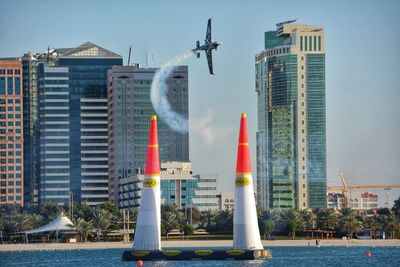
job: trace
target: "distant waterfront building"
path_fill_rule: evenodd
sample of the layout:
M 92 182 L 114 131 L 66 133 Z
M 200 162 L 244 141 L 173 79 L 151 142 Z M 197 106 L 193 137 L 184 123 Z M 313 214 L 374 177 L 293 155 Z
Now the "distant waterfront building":
M 349 208 L 351 208 L 357 210 L 364 210 L 377 209 L 378 207 L 378 195 L 367 192 L 361 193 L 363 192 L 351 192 L 351 194 L 349 194 Z
M 234 192 L 222 192 L 218 195 L 219 199 L 219 209 L 222 210 L 233 210 L 234 208 Z
M 174 204 L 180 209 L 196 207 L 200 210 L 218 209 L 219 203 L 219 197 L 217 193 L 218 176 L 214 174 L 193 174 L 190 162 L 163 162 L 161 165 L 161 204 Z M 135 207 L 140 204 L 140 199 L 142 184 L 144 177 L 143 173 L 141 170 L 137 177 L 138 181 L 133 181 L 130 179 L 125 178 L 119 181 L 119 201 L 118 205 L 121 209 Z
M 139 197 L 138 175 L 144 170 L 147 148 L 149 126 L 151 114 L 155 114 L 150 98 L 150 90 L 154 74 L 159 69 L 151 68 L 141 68 L 137 66 L 114 66 L 108 73 L 108 97 L 109 173 L 110 188 L 109 193 L 110 201 L 124 209 L 126 204 L 137 206 Z M 175 161 L 189 161 L 189 133 L 184 134 L 173 131 L 160 119 L 158 123 L 160 162 Z M 173 71 L 168 81 L 168 97 L 173 110 L 188 118 L 188 66 L 180 66 Z M 163 189 L 163 183 L 160 188 Z M 130 194 L 127 189 L 131 190 Z
M 326 195 L 327 182 L 326 165 L 326 131 L 325 98 L 325 50 L 324 31 L 322 27 L 297 24 L 290 22 L 278 23 L 276 31 L 265 32 L 265 50 L 255 56 L 256 80 L 256 89 L 258 100 L 257 164 L 257 190 L 258 202 L 261 208 L 286 209 L 325 208 L 327 204 Z
M 340 193 L 328 193 L 327 196 L 327 208 L 334 209 L 342 209 L 343 204 L 342 197 L 343 199 L 343 195 Z
M 215 174 L 193 174 L 192 167 L 190 162 L 166 162 L 161 164 L 161 198 L 162 204 L 174 204 L 179 208 L 187 208 L 196 207 L 200 210 L 218 209 L 217 184 L 218 176 Z
M 23 107 L 22 102 L 23 98 L 22 91 L 22 62 L 18 59 L 0 59 L 0 164 L 0 206 L 6 204 L 17 204 L 22 206 L 24 204 L 23 193 L 23 187 L 24 183 L 23 176 L 23 153 L 24 149 L 23 136 Z
M 59 52 L 54 50 L 42 53 L 37 53 L 29 52 L 23 55 L 22 59 L 23 73 L 22 77 L 23 81 L 23 110 L 24 144 L 24 201 L 25 205 L 34 204 L 38 204 L 39 180 L 39 156 L 39 130 L 38 87 L 38 65 L 42 63 L 47 63 L 48 66 L 54 66 L 58 58 Z
M 46 63 L 39 64 L 40 70 L 38 74 L 39 88 L 39 128 L 40 152 L 36 156 L 40 155 L 39 160 L 39 196 L 40 202 L 54 201 L 60 204 L 68 202 L 70 198 L 77 202 L 84 202 L 91 206 L 108 201 L 108 146 L 107 71 L 113 66 L 122 64 L 122 57 L 105 49 L 91 43 L 86 43 L 75 48 L 61 50 L 53 67 Z
M 193 174 L 191 164 L 190 162 L 161 162 L 161 204 L 173 204 L 182 209 L 196 207 L 201 211 L 204 210 L 215 210 L 219 208 L 219 197 L 217 191 L 218 179 L 218 175 L 214 174 Z M 118 206 L 122 209 L 135 207 L 140 204 L 140 199 L 142 184 L 144 176 L 142 171 L 137 177 L 138 181 L 133 181 L 127 178 L 120 180 L 119 187 L 119 201 Z

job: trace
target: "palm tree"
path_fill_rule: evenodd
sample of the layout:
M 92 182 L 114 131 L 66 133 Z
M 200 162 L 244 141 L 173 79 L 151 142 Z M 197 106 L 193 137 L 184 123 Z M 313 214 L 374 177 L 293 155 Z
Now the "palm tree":
M 23 213 L 16 214 L 14 217 L 15 228 L 16 232 L 20 232 L 32 229 L 33 228 L 32 225 L 31 216 L 26 212 L 21 212 Z
M 368 217 L 364 220 L 363 224 L 365 228 L 365 229 L 369 229 L 371 238 L 375 238 L 376 236 L 376 231 L 380 229 L 381 228 L 381 224 L 378 220 L 378 218 L 374 216 L 375 217 Z
M 353 218 L 356 217 L 356 213 L 355 210 L 354 210 L 350 208 L 343 208 L 343 210 L 342 208 L 340 212 L 341 214 L 341 219 Z
M 385 217 L 384 218 L 384 224 L 383 222 L 384 230 L 389 233 L 390 233 L 390 236 L 393 240 L 395 237 L 395 233 L 396 231 L 400 231 L 400 219 L 397 218 L 393 215 L 389 215 Z
M 78 217 L 80 218 L 74 219 L 73 220 L 74 225 L 76 229 L 76 231 L 77 231 L 81 241 L 81 243 L 83 239 L 83 242 L 87 242 L 87 240 L 88 236 L 93 234 L 93 222 L 91 221 L 86 221 L 82 218 Z
M 233 215 L 232 211 L 228 210 L 222 210 L 218 212 L 215 217 L 215 227 L 217 231 L 222 232 L 233 232 Z
M 290 210 L 284 213 L 287 220 L 287 224 L 289 228 L 290 234 L 291 232 L 292 239 L 294 239 L 297 231 L 304 230 L 305 223 L 299 212 L 295 210 Z
M 104 241 L 105 236 L 110 230 L 113 224 L 114 219 L 112 215 L 107 210 L 99 208 L 95 208 L 93 214 L 93 225 L 97 232 L 97 238 L 98 240 L 100 236 L 101 237 L 103 238 Z
M 315 213 L 314 213 L 312 209 L 303 209 L 305 210 L 300 210 L 300 214 L 304 222 L 305 229 L 310 230 L 315 229 L 317 221 L 317 217 Z
M 394 201 L 394 202 L 393 210 L 395 214 L 399 219 L 400 217 L 400 196 L 398 199 Z
M 275 228 L 275 225 L 273 221 L 271 220 L 259 220 L 258 224 L 259 224 L 260 235 L 264 238 L 269 237 L 270 237 Z
M 43 225 L 44 220 L 43 216 L 39 214 L 32 213 L 28 215 L 32 225 L 32 228 L 37 228 Z
M 275 223 L 279 218 L 276 213 L 271 210 L 267 209 L 262 210 L 258 208 L 258 220 L 259 228 L 261 236 L 266 237 L 270 237 L 275 228 Z
M 354 233 L 357 233 L 363 230 L 363 226 L 362 222 L 358 220 L 354 217 L 346 217 L 343 222 L 342 229 L 343 231 L 349 234 L 350 238 L 352 238 Z
M 338 216 L 335 210 L 331 209 L 317 209 L 316 211 L 317 217 L 316 222 L 317 220 L 317 227 L 320 229 L 329 229 L 331 230 L 336 228 L 338 224 L 339 220 Z
M 165 211 L 161 213 L 161 224 L 164 225 L 164 229 L 165 233 L 168 233 L 170 230 L 175 229 L 179 227 L 179 224 L 177 220 L 177 214 L 172 211 Z
M 54 202 L 47 202 L 42 206 L 40 206 L 40 209 L 39 214 L 41 214 L 45 219 L 45 223 L 47 223 L 56 218 L 60 215 L 61 211 L 63 211 L 63 208 L 56 203 Z

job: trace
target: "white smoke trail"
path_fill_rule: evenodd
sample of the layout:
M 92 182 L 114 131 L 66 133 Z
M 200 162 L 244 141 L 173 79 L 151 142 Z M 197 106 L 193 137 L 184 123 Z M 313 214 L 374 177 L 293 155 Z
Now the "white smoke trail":
M 209 109 L 203 117 L 198 118 L 194 119 L 191 128 L 196 133 L 200 135 L 204 143 L 208 145 L 212 145 L 215 139 L 214 131 L 213 130 L 210 125 L 210 124 L 214 117 L 214 110 L 210 109 Z
M 185 133 L 189 131 L 188 119 L 182 115 L 174 111 L 171 106 L 168 100 L 167 93 L 168 89 L 167 80 L 176 67 L 179 63 L 196 54 L 196 53 L 192 51 L 188 51 L 170 60 L 163 65 L 161 67 L 156 73 L 153 79 L 151 87 L 151 101 L 154 108 L 158 116 L 173 130 L 181 133 Z

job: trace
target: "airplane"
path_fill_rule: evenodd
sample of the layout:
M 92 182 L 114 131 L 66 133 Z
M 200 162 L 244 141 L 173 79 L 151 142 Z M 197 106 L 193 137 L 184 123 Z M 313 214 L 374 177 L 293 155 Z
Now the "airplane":
M 214 75 L 213 71 L 212 56 L 212 50 L 217 50 L 217 47 L 222 44 L 214 41 L 212 41 L 211 34 L 211 19 L 212 18 L 208 19 L 207 31 L 205 40 L 205 44 L 201 46 L 199 41 L 198 40 L 196 44 L 196 48 L 192 50 L 192 51 L 196 53 L 198 59 L 200 56 L 200 52 L 198 51 L 204 51 L 206 55 L 210 74 Z

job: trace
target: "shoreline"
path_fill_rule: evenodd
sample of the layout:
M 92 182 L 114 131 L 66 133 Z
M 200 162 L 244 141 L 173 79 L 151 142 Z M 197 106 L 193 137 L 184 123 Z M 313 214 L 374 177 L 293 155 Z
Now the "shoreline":
M 92 243 L 51 243 L 43 244 L 39 243 L 29 244 L 0 244 L 0 252 L 31 251 L 58 250 L 75 250 L 98 249 L 128 249 L 132 248 L 132 243 L 114 242 L 94 242 Z M 355 239 L 351 240 L 331 239 L 321 239 L 320 246 L 325 247 L 349 246 L 350 247 L 400 247 L 400 239 L 390 239 L 384 240 L 380 239 L 362 240 Z M 233 247 L 233 240 L 191 240 L 187 241 L 181 240 L 178 241 L 162 241 L 161 244 L 163 249 L 183 248 L 193 248 L 210 247 L 214 248 L 221 247 Z M 303 239 L 305 240 L 277 240 L 273 241 L 265 240 L 261 241 L 266 248 L 275 247 L 315 247 L 315 240 Z

